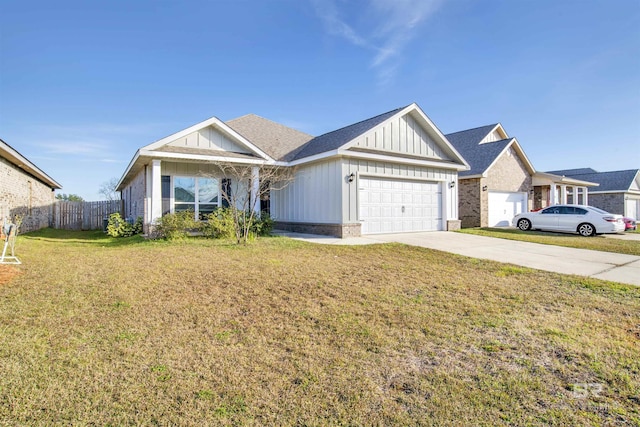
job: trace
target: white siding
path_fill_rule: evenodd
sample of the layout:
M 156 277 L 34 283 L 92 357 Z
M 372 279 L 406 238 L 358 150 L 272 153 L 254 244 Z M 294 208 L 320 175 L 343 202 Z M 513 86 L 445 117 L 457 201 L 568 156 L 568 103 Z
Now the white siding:
M 424 157 L 435 159 L 449 159 L 444 153 L 440 146 L 432 139 L 424 128 L 409 114 L 407 114 L 389 122 L 384 125 L 362 135 L 355 142 L 354 146 L 365 149 L 378 150 Z
M 216 165 L 212 164 L 182 163 L 176 162 L 162 161 L 161 165 L 162 171 L 162 175 L 181 176 L 200 176 L 219 177 L 221 173 L 219 169 Z
M 219 150 L 241 153 L 249 153 L 250 151 L 232 141 L 213 127 L 210 126 L 173 141 L 168 144 L 170 146 L 194 148 L 204 149 Z
M 281 190 L 273 191 L 271 195 L 271 214 L 274 219 L 282 221 L 309 222 L 314 223 L 341 223 L 340 209 L 342 181 L 347 181 L 341 175 L 340 160 L 331 160 L 303 166 L 296 171 L 294 181 Z

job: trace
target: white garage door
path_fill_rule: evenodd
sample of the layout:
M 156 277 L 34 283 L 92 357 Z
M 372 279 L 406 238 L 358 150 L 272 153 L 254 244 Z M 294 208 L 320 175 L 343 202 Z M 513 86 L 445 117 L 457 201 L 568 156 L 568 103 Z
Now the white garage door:
M 640 200 L 629 199 L 625 201 L 625 211 L 624 216 L 630 217 L 636 219 L 640 219 Z
M 406 180 L 398 180 L 360 177 L 359 182 L 359 216 L 362 223 L 362 233 L 367 234 L 442 230 L 442 196 L 440 184 L 436 182 L 430 182 Z
M 514 192 L 489 192 L 488 196 L 489 214 L 489 226 L 493 227 L 510 226 L 512 220 L 515 215 L 526 211 L 527 201 L 526 193 Z

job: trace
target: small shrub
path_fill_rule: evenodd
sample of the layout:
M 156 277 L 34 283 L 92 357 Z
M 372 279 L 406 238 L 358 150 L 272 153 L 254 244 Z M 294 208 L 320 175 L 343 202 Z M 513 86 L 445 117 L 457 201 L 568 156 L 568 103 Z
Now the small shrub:
M 207 222 L 203 224 L 202 229 L 204 235 L 208 237 L 219 238 L 231 238 L 234 236 L 235 232 L 233 215 L 231 210 L 227 208 L 220 208 L 205 217 Z
M 259 218 L 255 219 L 251 227 L 252 232 L 259 236 L 268 236 L 271 232 L 273 228 L 274 222 L 268 213 L 263 212 Z
M 138 217 L 133 224 L 123 219 L 119 213 L 114 213 L 109 216 L 107 227 L 107 234 L 112 237 L 128 237 L 133 235 L 142 233 L 142 217 Z
M 155 229 L 158 237 L 170 240 L 188 237 L 192 232 L 201 230 L 202 224 L 201 222 L 195 220 L 194 211 L 190 210 L 164 215 L 159 219 Z

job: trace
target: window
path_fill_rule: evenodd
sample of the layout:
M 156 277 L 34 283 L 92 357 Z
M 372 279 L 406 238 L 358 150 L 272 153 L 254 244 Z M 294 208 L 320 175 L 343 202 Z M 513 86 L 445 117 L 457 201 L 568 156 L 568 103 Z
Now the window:
M 542 212 L 541 210 L 541 214 L 559 214 L 559 209 L 556 207 L 552 207 L 545 209 Z
M 206 215 L 214 211 L 219 206 L 219 187 L 218 180 L 214 178 L 176 177 L 173 178 L 174 203 L 174 212 L 180 212 L 190 210 L 194 211 L 195 217 L 201 219 Z

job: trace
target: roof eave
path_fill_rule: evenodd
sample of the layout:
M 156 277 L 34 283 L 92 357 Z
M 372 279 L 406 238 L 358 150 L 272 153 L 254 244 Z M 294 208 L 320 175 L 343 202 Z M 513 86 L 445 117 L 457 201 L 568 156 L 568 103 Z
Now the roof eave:
M 53 189 L 61 189 L 62 187 L 60 184 L 39 168 L 16 150 L 14 149 L 4 141 L 0 140 L 0 150 L 5 158 L 17 167 L 23 170 L 27 173 L 35 177 Z

